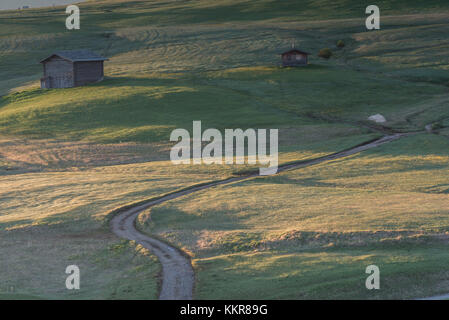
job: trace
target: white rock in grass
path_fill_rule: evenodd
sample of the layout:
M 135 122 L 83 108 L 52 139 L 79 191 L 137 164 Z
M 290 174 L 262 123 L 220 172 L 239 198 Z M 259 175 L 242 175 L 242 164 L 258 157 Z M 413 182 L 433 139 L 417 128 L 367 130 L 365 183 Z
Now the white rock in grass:
M 368 120 L 373 121 L 377 123 L 382 123 L 386 122 L 386 120 L 384 116 L 380 114 L 375 114 L 377 115 L 372 115 L 368 117 Z

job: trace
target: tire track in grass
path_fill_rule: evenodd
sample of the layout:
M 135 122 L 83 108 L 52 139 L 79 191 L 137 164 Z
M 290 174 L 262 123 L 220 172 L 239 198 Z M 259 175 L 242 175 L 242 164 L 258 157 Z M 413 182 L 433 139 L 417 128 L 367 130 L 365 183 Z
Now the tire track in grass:
M 138 231 L 135 225 L 135 221 L 140 213 L 148 208 L 180 197 L 186 195 L 221 185 L 229 184 L 257 177 L 260 175 L 258 171 L 244 173 L 239 176 L 218 181 L 214 181 L 194 186 L 167 194 L 163 196 L 144 201 L 132 206 L 123 207 L 116 210 L 117 214 L 111 219 L 111 227 L 113 232 L 118 236 L 122 238 L 135 241 L 155 254 L 159 260 L 162 266 L 162 282 L 159 299 L 166 300 L 184 300 L 193 299 L 193 293 L 195 277 L 189 256 L 179 249 L 167 243 Z M 325 156 L 286 164 L 279 166 L 278 173 L 285 171 L 302 168 L 345 157 L 392 142 L 410 134 L 406 133 L 396 133 L 398 134 L 387 135 L 364 143 L 348 149 Z

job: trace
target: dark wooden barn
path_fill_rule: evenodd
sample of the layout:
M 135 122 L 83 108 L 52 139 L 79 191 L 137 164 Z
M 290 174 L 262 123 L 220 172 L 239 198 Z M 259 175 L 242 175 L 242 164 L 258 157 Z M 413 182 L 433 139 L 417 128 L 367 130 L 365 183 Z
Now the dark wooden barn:
M 73 51 L 63 51 L 57 52 L 39 62 L 43 64 L 43 72 L 44 76 L 41 79 L 41 88 L 66 88 L 80 86 L 84 85 L 88 83 L 97 82 L 102 80 L 104 76 L 104 63 L 107 59 L 96 54 L 89 50 L 77 50 Z
M 304 66 L 308 64 L 308 57 L 309 53 L 308 53 L 294 48 L 281 54 L 283 67 L 284 66 Z

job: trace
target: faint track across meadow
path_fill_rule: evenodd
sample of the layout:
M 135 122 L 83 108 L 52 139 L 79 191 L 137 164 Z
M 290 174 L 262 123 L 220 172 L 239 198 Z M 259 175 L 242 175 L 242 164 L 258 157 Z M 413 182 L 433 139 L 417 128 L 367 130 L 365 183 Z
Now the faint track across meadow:
M 170 193 L 160 197 L 141 202 L 139 204 L 128 206 L 115 210 L 116 214 L 111 220 L 111 227 L 113 232 L 119 237 L 135 241 L 155 254 L 159 260 L 162 266 L 162 282 L 159 299 L 167 300 L 182 300 L 193 299 L 193 292 L 195 280 L 195 275 L 188 255 L 177 248 L 163 241 L 142 233 L 136 228 L 135 223 L 136 219 L 141 212 L 153 206 L 190 194 L 203 190 L 222 185 L 229 184 L 257 177 L 259 176 L 259 171 L 243 173 L 239 176 L 218 181 L 214 181 L 194 186 L 181 190 Z M 397 134 L 387 135 L 339 152 L 317 158 L 289 163 L 279 166 L 278 173 L 285 171 L 302 168 L 341 158 L 362 152 L 399 139 L 410 134 L 406 133 L 395 133 Z

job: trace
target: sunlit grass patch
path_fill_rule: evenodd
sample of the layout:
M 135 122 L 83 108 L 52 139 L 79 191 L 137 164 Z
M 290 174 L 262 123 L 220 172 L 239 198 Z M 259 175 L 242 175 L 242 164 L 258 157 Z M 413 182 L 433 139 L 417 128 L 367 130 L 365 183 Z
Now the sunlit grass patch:
M 162 236 L 192 253 L 198 273 L 198 298 L 212 294 L 215 298 L 239 297 L 284 298 L 373 298 L 414 297 L 444 289 L 435 285 L 443 278 L 445 265 L 444 244 L 448 239 L 449 225 L 447 206 L 448 198 L 448 158 L 447 139 L 433 135 L 423 134 L 408 137 L 363 153 L 298 170 L 284 172 L 277 176 L 261 178 L 204 191 L 151 208 L 138 220 L 143 230 Z M 379 264 L 391 284 L 383 291 L 370 295 L 364 287 L 364 268 L 372 263 Z M 403 288 L 411 288 L 407 294 Z M 317 279 L 314 272 L 322 275 Z M 303 259 L 312 255 L 314 259 Z M 421 151 L 416 155 L 417 147 Z

